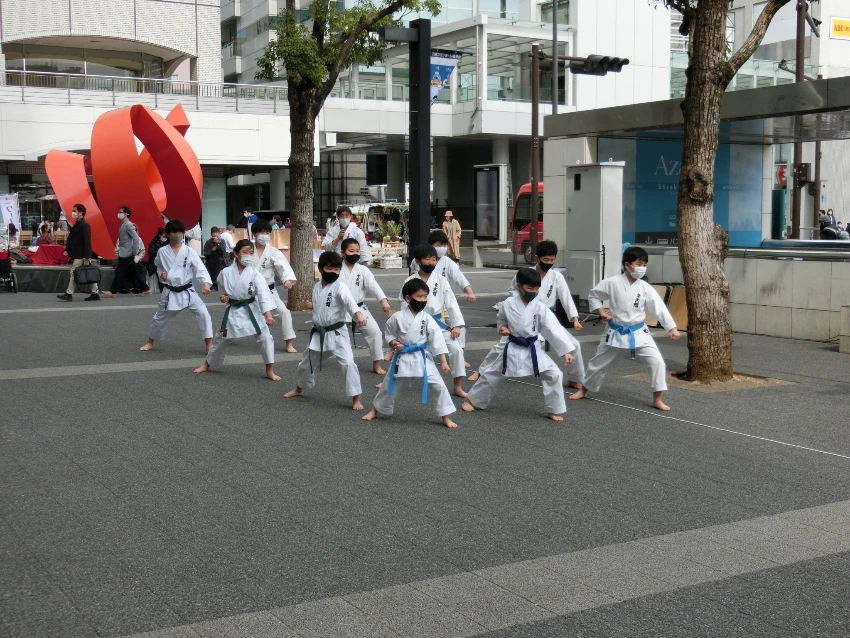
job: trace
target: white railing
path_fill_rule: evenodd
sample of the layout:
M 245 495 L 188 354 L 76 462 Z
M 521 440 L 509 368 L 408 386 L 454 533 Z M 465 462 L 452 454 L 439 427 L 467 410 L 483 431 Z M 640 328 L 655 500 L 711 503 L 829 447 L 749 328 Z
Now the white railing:
M 287 86 L 262 84 L 257 85 L 214 83 L 142 78 L 82 75 L 6 70 L 5 85 L 0 85 L 0 101 L 8 102 L 12 101 L 37 104 L 65 104 L 114 107 L 140 103 L 159 109 L 169 109 L 180 102 L 186 109 L 199 111 L 220 112 L 288 113 Z

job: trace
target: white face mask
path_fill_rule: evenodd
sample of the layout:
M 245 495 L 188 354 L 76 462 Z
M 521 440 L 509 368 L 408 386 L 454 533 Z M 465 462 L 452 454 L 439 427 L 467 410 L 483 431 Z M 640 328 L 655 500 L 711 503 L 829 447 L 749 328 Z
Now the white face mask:
M 647 266 L 635 266 L 631 272 L 632 276 L 636 279 L 642 279 L 646 274 Z
M 259 234 L 255 236 L 255 238 L 257 243 L 264 246 L 268 244 L 270 240 L 270 235 L 268 234 Z
M 253 255 L 244 255 L 239 258 L 240 262 L 244 267 L 253 266 L 254 264 L 254 259 Z
M 439 258 L 440 258 L 444 257 L 447 253 L 447 247 L 435 247 L 438 257 Z
M 351 219 L 350 217 L 344 217 L 339 219 L 339 224 L 341 228 L 346 228 L 349 226 Z
M 119 220 L 123 220 L 125 218 L 125 214 L 123 213 L 118 213 L 117 216 Z
M 72 218 L 75 220 L 77 220 L 79 216 L 77 212 L 72 212 Z

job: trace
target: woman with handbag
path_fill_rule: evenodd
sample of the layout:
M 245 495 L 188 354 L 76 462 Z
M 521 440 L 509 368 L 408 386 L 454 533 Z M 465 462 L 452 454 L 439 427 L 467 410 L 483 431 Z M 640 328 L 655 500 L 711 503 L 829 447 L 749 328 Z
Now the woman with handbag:
M 86 209 L 83 204 L 75 204 L 73 208 L 72 217 L 75 221 L 67 237 L 64 254 L 71 257 L 72 262 L 69 285 L 64 294 L 58 295 L 59 300 L 71 302 L 77 286 L 78 270 L 98 270 L 85 278 L 91 286 L 91 293 L 84 301 L 90 301 L 101 300 L 98 289 L 99 273 L 99 268 L 89 263 L 92 256 L 91 239 L 91 226 L 85 221 Z

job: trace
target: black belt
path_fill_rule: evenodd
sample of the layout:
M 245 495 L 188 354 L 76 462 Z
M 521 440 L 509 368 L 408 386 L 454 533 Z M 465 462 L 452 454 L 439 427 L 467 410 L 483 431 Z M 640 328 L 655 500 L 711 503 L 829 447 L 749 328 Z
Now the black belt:
M 176 292 L 182 292 L 187 290 L 193 287 L 192 283 L 185 284 L 181 286 L 173 286 L 167 283 L 163 282 L 162 281 L 162 285 L 167 288 L 171 291 Z
M 274 290 L 275 288 L 275 284 L 273 283 L 269 284 L 268 283 L 269 290 Z

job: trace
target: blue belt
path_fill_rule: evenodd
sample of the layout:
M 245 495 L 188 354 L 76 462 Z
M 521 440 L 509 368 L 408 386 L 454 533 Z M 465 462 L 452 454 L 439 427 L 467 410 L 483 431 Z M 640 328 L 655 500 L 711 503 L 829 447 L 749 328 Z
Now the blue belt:
M 442 330 L 450 330 L 450 328 L 443 320 L 443 313 L 437 313 L 432 316 L 438 325 Z
M 616 332 L 623 335 L 629 335 L 629 339 L 630 359 L 636 359 L 636 347 L 635 332 L 636 332 L 645 327 L 645 322 L 641 322 L 630 326 L 624 326 L 617 324 L 612 321 L 608 321 L 608 327 L 612 329 Z
M 428 378 L 427 367 L 426 344 L 409 344 L 404 346 L 401 350 L 396 351 L 391 362 L 391 369 L 389 372 L 388 394 L 393 395 L 395 390 L 395 382 L 398 365 L 398 359 L 401 354 L 421 352 L 423 363 L 423 387 L 421 395 L 421 403 L 427 403 L 428 393 Z
M 503 352 L 503 360 L 502 375 L 506 374 L 508 358 L 508 347 L 510 343 L 514 343 L 522 347 L 525 347 L 530 349 L 533 368 L 535 377 L 539 377 L 539 371 L 536 347 L 537 336 L 529 337 L 521 337 L 512 335 L 508 335 L 508 339 Z

